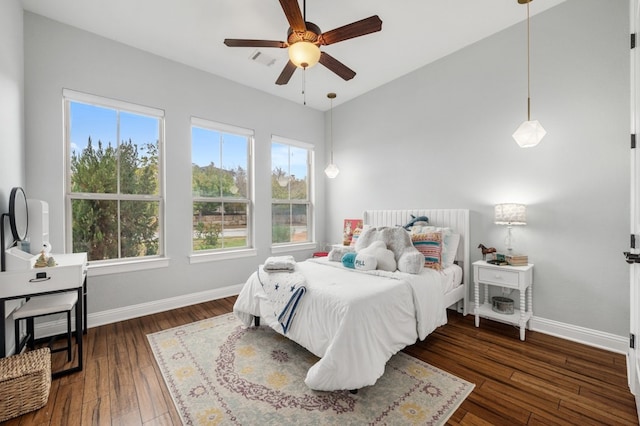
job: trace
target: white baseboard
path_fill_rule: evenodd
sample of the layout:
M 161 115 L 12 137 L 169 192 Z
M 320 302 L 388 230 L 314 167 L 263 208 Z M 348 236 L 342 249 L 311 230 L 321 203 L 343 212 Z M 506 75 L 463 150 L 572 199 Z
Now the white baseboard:
M 612 334 L 546 319 L 537 317 L 531 318 L 531 329 L 535 331 L 591 346 L 622 354 L 626 354 L 629 347 L 629 338 Z
M 231 286 L 150 302 L 88 314 L 88 324 L 90 328 L 182 307 L 232 296 L 239 294 L 243 284 Z M 623 354 L 627 353 L 629 343 L 628 338 L 564 323 L 537 317 L 532 317 L 531 322 L 531 329 L 535 331 L 591 346 Z M 66 319 L 60 319 L 43 323 L 36 325 L 36 333 L 37 337 L 59 334 L 66 331 Z
M 238 294 L 242 288 L 243 284 L 240 284 L 231 286 L 195 293 L 134 305 L 93 313 L 89 312 L 87 320 L 89 328 L 95 327 L 152 314 L 209 301 L 233 296 Z M 44 337 L 58 334 L 66 332 L 66 319 L 62 315 L 59 319 L 53 320 L 37 324 L 35 332 L 37 337 Z M 75 324 L 75 316 L 73 316 L 72 323 Z

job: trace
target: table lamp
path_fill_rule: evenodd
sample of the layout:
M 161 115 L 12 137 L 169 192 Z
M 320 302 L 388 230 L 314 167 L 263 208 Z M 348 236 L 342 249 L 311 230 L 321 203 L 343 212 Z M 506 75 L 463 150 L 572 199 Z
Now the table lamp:
M 494 222 L 498 225 L 507 225 L 507 235 L 505 239 L 505 244 L 509 255 L 512 251 L 512 234 L 511 230 L 514 225 L 526 225 L 526 205 L 513 203 L 503 203 L 495 206 L 495 215 Z

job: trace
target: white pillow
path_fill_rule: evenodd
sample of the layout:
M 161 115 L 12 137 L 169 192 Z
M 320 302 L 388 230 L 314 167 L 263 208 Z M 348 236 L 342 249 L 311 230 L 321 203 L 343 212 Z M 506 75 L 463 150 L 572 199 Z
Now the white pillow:
M 445 236 L 445 247 L 446 251 L 443 257 L 443 267 L 448 267 L 454 264 L 460 239 L 460 234 L 451 232 L 448 236 Z

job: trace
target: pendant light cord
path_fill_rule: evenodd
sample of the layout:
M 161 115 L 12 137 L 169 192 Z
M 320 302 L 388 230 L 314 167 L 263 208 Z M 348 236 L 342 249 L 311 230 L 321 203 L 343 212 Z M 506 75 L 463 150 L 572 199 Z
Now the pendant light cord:
M 529 10 L 531 0 L 527 4 L 527 121 L 531 121 L 530 114 L 531 107 L 530 92 L 530 8 Z
M 330 130 L 330 140 L 331 144 L 330 159 L 330 164 L 333 164 L 333 99 L 334 98 L 330 97 L 330 125 L 331 123 Z

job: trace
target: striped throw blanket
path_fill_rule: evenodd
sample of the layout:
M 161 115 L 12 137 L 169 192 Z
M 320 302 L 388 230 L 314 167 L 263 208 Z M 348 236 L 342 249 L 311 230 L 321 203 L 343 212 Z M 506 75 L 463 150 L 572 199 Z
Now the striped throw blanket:
M 299 304 L 302 297 L 306 291 L 306 281 L 303 275 L 299 272 L 294 271 L 278 272 L 266 272 L 263 267 L 258 267 L 257 276 L 266 294 L 274 309 L 274 314 L 281 325 L 285 335 L 288 331 L 295 316 Z

